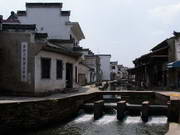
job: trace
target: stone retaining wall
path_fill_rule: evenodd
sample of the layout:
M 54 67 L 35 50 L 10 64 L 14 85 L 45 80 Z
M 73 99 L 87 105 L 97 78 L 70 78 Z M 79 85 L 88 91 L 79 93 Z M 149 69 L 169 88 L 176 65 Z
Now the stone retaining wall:
M 97 96 L 96 92 L 88 95 L 84 94 L 78 95 L 60 99 L 52 99 L 40 101 L 33 101 L 17 103 L 12 103 L 0 104 L 0 134 L 7 131 L 14 131 L 14 129 L 22 130 L 25 129 L 31 129 L 38 128 L 45 125 L 56 122 L 60 123 L 64 121 L 78 113 L 80 105 L 82 105 L 85 101 L 95 97 Z
M 163 104 L 167 104 L 168 101 L 170 101 L 170 97 L 165 95 L 163 95 L 159 93 L 155 93 L 155 99 L 157 103 Z
M 169 97 L 163 96 L 161 94 L 157 94 L 153 92 L 97 92 L 93 93 L 81 94 L 64 98 L 50 99 L 34 101 L 17 102 L 13 103 L 6 103 L 0 104 L 0 134 L 1 134 L 5 131 L 14 131 L 14 129 L 22 130 L 23 129 L 32 129 L 37 128 L 57 122 L 59 123 L 63 122 L 78 113 L 80 106 L 86 102 L 94 102 L 98 100 L 102 100 L 102 95 L 106 95 L 110 94 L 115 95 L 129 96 L 134 98 L 134 99 L 142 97 L 147 97 L 151 99 L 162 101 L 164 104 L 168 99 L 169 101 Z M 175 101 L 171 101 L 171 109 L 170 114 L 175 119 L 172 121 L 180 121 L 179 100 L 178 101 L 175 105 Z M 177 114 L 176 117 L 173 116 Z

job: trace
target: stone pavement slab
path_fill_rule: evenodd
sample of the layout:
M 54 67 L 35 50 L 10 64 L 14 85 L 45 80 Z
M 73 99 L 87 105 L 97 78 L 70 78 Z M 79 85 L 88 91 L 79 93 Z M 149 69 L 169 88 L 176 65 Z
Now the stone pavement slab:
M 57 99 L 64 98 L 72 96 L 74 96 L 82 94 L 87 94 L 95 92 L 98 92 L 99 91 L 98 88 L 94 87 L 90 85 L 89 86 L 85 86 L 78 89 L 78 91 L 67 93 L 59 93 L 53 94 L 49 96 L 43 97 L 26 97 L 10 96 L 1 96 L 0 99 L 0 104 L 16 103 L 31 102 L 41 101 L 48 100 Z
M 169 91 L 167 92 L 157 92 L 159 93 L 166 96 L 170 96 L 170 99 L 173 100 L 180 100 L 180 92 Z
M 164 135 L 180 135 L 180 124 L 176 123 L 170 123 L 169 126 L 169 131 Z

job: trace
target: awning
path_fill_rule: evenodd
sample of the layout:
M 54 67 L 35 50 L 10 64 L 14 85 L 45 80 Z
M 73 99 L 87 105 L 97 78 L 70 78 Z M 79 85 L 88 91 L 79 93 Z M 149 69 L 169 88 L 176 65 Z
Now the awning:
M 180 68 L 180 61 L 174 61 L 176 62 L 172 62 L 167 64 L 167 68 Z

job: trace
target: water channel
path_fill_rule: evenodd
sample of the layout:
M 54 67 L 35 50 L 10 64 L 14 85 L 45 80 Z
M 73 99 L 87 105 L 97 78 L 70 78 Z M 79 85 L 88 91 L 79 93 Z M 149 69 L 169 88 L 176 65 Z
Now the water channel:
M 169 129 L 169 124 L 167 121 L 167 116 L 150 117 L 149 121 L 147 123 L 143 123 L 140 117 L 138 116 L 129 116 L 125 118 L 122 122 L 118 121 L 116 117 L 116 114 L 106 114 L 101 118 L 100 119 L 95 121 L 93 118 L 93 114 L 89 114 L 81 113 L 81 114 L 69 122 L 63 125 L 60 125 L 52 128 L 36 131 L 29 133 L 23 133 L 23 135 L 164 135 Z
M 116 111 L 112 110 L 111 109 L 110 113 L 106 114 L 101 118 L 98 120 L 94 120 L 94 116 L 93 114 L 81 113 L 75 118 L 68 122 L 54 127 L 43 129 L 29 133 L 23 133 L 23 135 L 164 135 L 168 132 L 169 128 L 169 123 L 166 116 L 157 116 L 149 117 L 149 120 L 146 124 L 142 121 L 140 116 L 128 116 L 122 121 L 117 120 L 116 113 Z M 124 90 L 127 88 L 125 87 L 118 87 L 114 89 L 118 91 Z M 113 97 L 109 95 L 105 95 L 104 98 L 109 97 L 107 98 Z M 108 91 L 112 88 L 108 87 L 107 89 Z M 140 103 L 142 102 L 140 98 Z

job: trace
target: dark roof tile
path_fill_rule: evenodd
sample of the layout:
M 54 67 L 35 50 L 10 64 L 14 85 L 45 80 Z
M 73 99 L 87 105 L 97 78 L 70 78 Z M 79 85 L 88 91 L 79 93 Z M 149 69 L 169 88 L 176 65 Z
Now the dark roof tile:
M 16 24 L 3 24 L 3 30 L 13 29 L 16 30 L 20 30 L 18 29 L 23 30 L 35 30 L 36 29 L 36 25 L 34 24 L 35 25 L 30 25 Z
M 27 12 L 26 14 L 26 11 L 17 11 L 17 16 L 26 16 Z
M 48 36 L 48 34 L 46 33 L 35 33 L 35 39 L 40 39 L 49 37 Z
M 64 16 L 70 16 L 70 13 L 72 12 L 68 11 L 61 11 L 61 15 Z
M 32 7 L 30 8 L 37 7 L 55 7 L 62 8 L 62 5 L 64 4 L 60 3 L 26 3 L 26 7 Z

